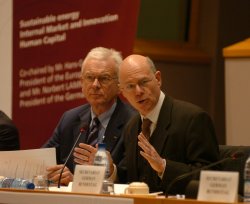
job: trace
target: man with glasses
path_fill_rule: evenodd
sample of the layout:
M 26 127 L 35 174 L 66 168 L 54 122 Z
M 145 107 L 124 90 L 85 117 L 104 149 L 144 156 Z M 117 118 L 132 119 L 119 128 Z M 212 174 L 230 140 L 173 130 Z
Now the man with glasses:
M 97 150 L 95 145 L 100 142 L 104 142 L 115 164 L 118 164 L 122 158 L 123 153 L 122 140 L 121 134 L 124 127 L 127 122 L 135 112 L 131 107 L 120 100 L 118 96 L 119 92 L 118 81 L 118 69 L 122 59 L 120 53 L 114 50 L 101 47 L 97 47 L 90 51 L 85 58 L 82 64 L 81 77 L 82 91 L 88 103 L 65 112 L 61 118 L 52 136 L 43 147 L 56 147 L 57 153 L 57 161 L 58 165 L 48 168 L 48 175 L 49 179 L 55 182 L 58 182 L 59 176 L 64 163 L 74 144 L 78 134 L 82 131 L 82 134 L 79 142 L 76 146 L 72 155 L 67 163 L 62 175 L 61 184 L 68 184 L 73 178 L 73 174 L 75 164 L 92 164 L 94 155 Z M 113 164 L 110 169 L 113 171 Z
M 122 63 L 119 70 L 119 76 L 120 88 L 123 94 L 134 108 L 140 113 L 134 116 L 129 122 L 123 132 L 124 136 L 125 156 L 123 161 L 117 168 L 118 177 L 120 181 L 126 183 L 136 181 L 144 182 L 148 184 L 151 192 L 165 191 L 169 188 L 169 193 L 178 194 L 183 193 L 187 184 L 191 178 L 183 179 L 175 185 L 169 187 L 168 185 L 177 177 L 193 170 L 209 164 L 218 160 L 219 156 L 218 144 L 213 124 L 208 114 L 199 107 L 184 101 L 177 100 L 165 94 L 161 90 L 162 79 L 161 79 L 161 71 L 157 71 L 152 61 L 147 57 L 139 55 L 129 55 Z

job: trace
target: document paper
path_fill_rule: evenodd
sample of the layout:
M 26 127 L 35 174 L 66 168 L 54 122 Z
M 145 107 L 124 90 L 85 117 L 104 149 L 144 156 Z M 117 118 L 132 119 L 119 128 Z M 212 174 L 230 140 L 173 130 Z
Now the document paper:
M 45 175 L 47 174 L 46 169 L 47 167 L 52 165 L 56 165 L 56 157 L 55 148 L 46 148 L 42 149 L 21 150 L 13 151 L 0 151 L 0 176 L 4 176 L 8 177 L 19 178 L 31 179 L 36 175 Z

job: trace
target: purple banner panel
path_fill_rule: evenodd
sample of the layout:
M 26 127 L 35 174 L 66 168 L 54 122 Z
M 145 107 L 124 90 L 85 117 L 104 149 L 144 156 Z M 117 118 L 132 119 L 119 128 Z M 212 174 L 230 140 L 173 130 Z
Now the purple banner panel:
M 132 53 L 137 26 L 137 18 L 139 7 L 139 0 L 100 0 L 96 1 L 84 0 L 14 0 L 13 3 L 13 111 L 13 119 L 20 131 L 21 147 L 23 149 L 39 148 L 51 135 L 62 113 L 66 110 L 87 102 L 81 92 L 81 86 L 79 78 L 82 60 L 90 49 L 94 47 L 101 46 L 112 48 L 120 51 L 124 57 Z

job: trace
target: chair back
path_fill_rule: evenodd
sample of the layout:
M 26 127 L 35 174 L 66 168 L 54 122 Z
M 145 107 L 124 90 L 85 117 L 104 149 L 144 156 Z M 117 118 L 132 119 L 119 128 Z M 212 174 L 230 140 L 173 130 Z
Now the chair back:
M 223 159 L 229 157 L 234 154 L 234 153 L 239 151 L 245 153 L 240 158 L 233 160 L 228 160 L 221 164 L 221 170 L 224 171 L 238 171 L 239 173 L 239 192 L 238 190 L 239 195 L 243 196 L 244 190 L 244 173 L 245 163 L 247 159 L 250 154 L 250 146 L 233 146 L 225 145 L 221 145 L 219 146 L 220 154 L 220 159 Z

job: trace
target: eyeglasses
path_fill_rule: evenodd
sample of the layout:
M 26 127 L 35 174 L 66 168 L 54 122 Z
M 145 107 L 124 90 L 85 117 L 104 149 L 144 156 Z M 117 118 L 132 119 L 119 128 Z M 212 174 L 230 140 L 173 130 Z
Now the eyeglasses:
M 121 86 L 121 89 L 125 90 L 127 92 L 131 92 L 136 90 L 136 88 L 137 84 L 140 88 L 144 88 L 148 86 L 148 83 L 152 81 L 153 79 L 154 78 L 150 79 L 145 79 L 147 78 L 140 80 L 136 83 L 129 83 L 123 86 Z
M 95 80 L 96 78 L 100 84 L 105 85 L 109 84 L 112 80 L 117 79 L 117 77 L 113 77 L 106 75 L 101 76 L 85 75 L 84 77 L 83 75 L 83 79 L 86 83 L 90 83 L 89 84 L 94 82 Z

